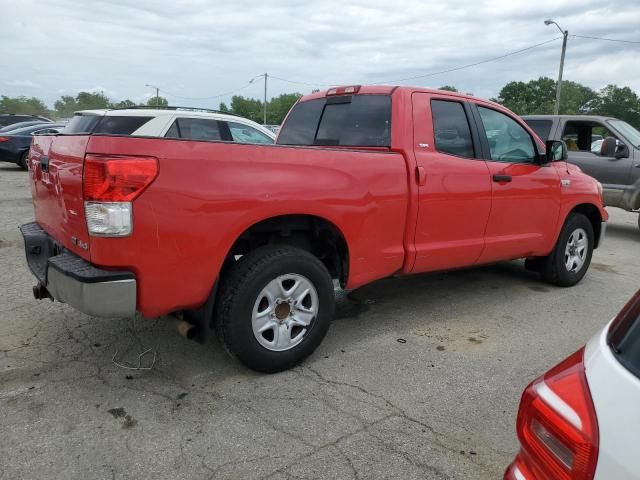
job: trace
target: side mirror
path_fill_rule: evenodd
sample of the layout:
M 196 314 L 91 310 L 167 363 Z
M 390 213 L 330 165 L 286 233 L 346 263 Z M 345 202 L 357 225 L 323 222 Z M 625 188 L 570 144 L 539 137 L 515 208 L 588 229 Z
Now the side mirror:
M 618 143 L 614 156 L 619 159 L 621 158 L 625 158 L 629 157 L 629 150 L 627 146 L 621 142 L 618 142 Z
M 602 142 L 600 150 L 600 155 L 604 157 L 614 157 L 616 153 L 618 146 L 617 139 L 613 137 L 606 137 Z
M 566 145 L 564 141 L 550 140 L 546 142 L 546 162 L 565 161 L 568 159 L 568 150 Z

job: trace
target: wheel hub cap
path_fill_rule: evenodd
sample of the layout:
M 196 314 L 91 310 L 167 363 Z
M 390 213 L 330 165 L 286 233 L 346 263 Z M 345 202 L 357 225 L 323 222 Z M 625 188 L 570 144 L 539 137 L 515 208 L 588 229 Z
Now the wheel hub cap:
M 588 249 L 588 239 L 585 229 L 579 228 L 574 230 L 569 237 L 565 250 L 565 266 L 568 272 L 577 272 L 581 270 L 586 260 Z
M 259 344 L 270 351 L 286 351 L 301 343 L 310 330 L 317 315 L 319 304 L 317 291 L 309 279 L 299 274 L 286 274 L 271 280 L 262 290 L 256 298 L 252 314 L 252 327 L 254 335 Z

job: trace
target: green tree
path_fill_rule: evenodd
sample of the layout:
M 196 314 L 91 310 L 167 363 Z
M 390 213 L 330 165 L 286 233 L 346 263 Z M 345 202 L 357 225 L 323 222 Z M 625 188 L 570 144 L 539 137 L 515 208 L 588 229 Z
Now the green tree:
M 552 114 L 554 109 L 556 94 L 556 81 L 547 77 L 541 77 L 538 79 L 527 82 L 513 81 L 506 84 L 500 91 L 497 101 L 520 115 L 535 114 Z M 573 81 L 563 81 L 560 108 L 560 114 L 574 114 L 587 113 L 589 109 L 588 105 L 596 96 L 596 92 L 590 88 Z
M 447 91 L 454 92 L 458 92 L 458 90 L 456 87 L 448 85 L 445 85 L 437 89 Z
M 16 97 L 9 97 L 4 95 L 0 97 L 0 112 L 7 113 L 30 115 L 44 115 L 42 116 L 50 115 L 50 112 L 42 100 L 34 97 L 29 98 L 24 96 Z
M 589 107 L 590 113 L 594 114 L 614 117 L 625 121 L 640 129 L 640 99 L 636 93 L 628 87 L 619 87 L 615 85 L 608 85 L 600 90 L 595 98 L 590 102 Z
M 283 122 L 286 115 L 294 104 L 295 104 L 302 95 L 303 94 L 297 93 L 291 94 L 281 94 L 280 96 L 272 98 L 267 105 L 267 124 L 274 125 L 279 125 Z
M 54 105 L 57 118 L 68 118 L 73 116 L 74 112 L 79 110 L 102 109 L 110 108 L 110 102 L 107 96 L 102 93 L 86 92 L 79 92 L 75 98 L 71 96 L 62 96 Z
M 169 104 L 167 99 L 161 96 L 155 97 L 157 96 L 152 96 L 154 97 L 149 98 L 147 102 L 148 107 L 149 106 L 168 106 Z
M 72 117 L 75 111 L 79 110 L 77 102 L 75 98 L 71 96 L 63 96 L 54 103 L 55 113 L 58 118 L 67 118 Z
M 249 119 L 261 123 L 263 119 L 263 103 L 259 100 L 248 98 L 241 96 L 233 96 L 230 104 L 230 108 L 232 113 Z
M 110 108 L 127 108 L 134 107 L 138 104 L 128 99 L 115 103 L 110 103 Z
M 109 108 L 110 103 L 109 98 L 102 93 L 86 92 L 79 92 L 76 97 L 76 101 L 78 106 L 80 110 L 89 109 L 102 109 Z
M 263 123 L 263 102 L 259 100 L 240 96 L 233 96 L 229 107 L 224 102 L 220 103 L 219 108 L 220 112 L 227 112 L 244 117 L 259 123 Z M 291 94 L 284 94 L 273 98 L 267 102 L 267 124 L 280 125 L 283 121 L 285 116 L 293 105 L 303 95 L 299 93 L 293 93 Z

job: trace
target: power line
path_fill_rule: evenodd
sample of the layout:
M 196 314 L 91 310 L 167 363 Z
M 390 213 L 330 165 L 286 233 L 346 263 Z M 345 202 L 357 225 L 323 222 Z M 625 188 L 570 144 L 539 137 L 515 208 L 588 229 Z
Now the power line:
M 281 81 L 293 84 L 296 84 L 310 86 L 329 86 L 333 84 L 319 83 L 314 83 L 298 81 L 290 80 L 279 77 L 269 74 L 269 78 L 273 78 Z
M 238 92 L 247 88 L 252 85 L 249 82 L 241 87 L 231 91 L 212 96 L 204 97 L 187 97 L 174 94 L 162 89 L 159 91 L 169 96 L 187 100 L 210 100 L 215 99 L 229 95 Z
M 550 40 L 533 45 L 514 51 L 495 57 L 469 64 L 459 66 L 436 72 L 399 79 L 390 80 L 382 82 L 375 82 L 375 84 L 391 84 L 405 81 L 430 77 L 442 74 L 460 70 L 495 61 L 511 56 L 530 50 L 534 49 L 562 38 L 563 37 L 556 37 Z
M 568 36 L 570 36 L 576 38 L 588 39 L 615 42 L 633 44 L 640 44 L 640 41 L 625 40 L 600 37 L 591 36 L 577 35 L 572 34 Z
M 394 83 L 434 76 L 460 70 L 495 61 L 524 52 L 553 42 L 562 38 L 563 37 L 555 37 L 555 38 L 517 50 L 509 52 L 499 56 L 483 60 L 469 64 L 461 65 L 444 70 L 405 78 L 375 82 L 372 84 L 379 84 Z M 339 85 L 342 83 L 332 83 L 314 82 L 316 83 L 297 81 L 291 80 L 269 75 L 271 77 L 288 83 L 311 86 L 326 86 Z

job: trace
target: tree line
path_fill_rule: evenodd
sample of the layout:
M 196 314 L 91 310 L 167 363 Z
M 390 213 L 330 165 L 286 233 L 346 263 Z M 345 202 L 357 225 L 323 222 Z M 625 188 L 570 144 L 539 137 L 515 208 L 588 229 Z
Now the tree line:
M 127 108 L 142 105 L 155 106 L 153 105 L 167 106 L 168 102 L 166 98 L 162 97 L 151 97 L 146 103 L 140 104 L 128 99 L 116 102 L 112 102 L 107 96 L 102 93 L 86 92 L 79 92 L 75 97 L 71 96 L 62 96 L 54 104 L 54 108 L 50 110 L 42 100 L 35 97 L 28 97 L 24 96 L 16 97 L 10 97 L 2 95 L 0 98 L 0 113 L 7 113 L 33 115 L 38 115 L 58 119 L 64 119 L 69 118 L 74 115 L 74 111 L 96 109 Z
M 586 114 L 612 116 L 626 121 L 640 129 L 640 98 L 630 87 L 622 87 L 612 84 L 598 90 L 594 90 L 582 84 L 568 80 L 563 82 L 560 109 L 560 114 Z M 43 115 L 59 119 L 72 117 L 74 110 L 135 107 L 136 103 L 127 99 L 115 103 L 102 93 L 81 92 L 76 96 L 63 96 L 54 103 L 54 109 L 49 109 L 43 101 L 34 97 L 0 97 L 0 113 Z M 556 81 L 546 76 L 526 82 L 512 81 L 503 86 L 497 97 L 492 100 L 505 106 L 520 115 L 537 114 L 552 114 L 556 96 Z M 239 96 L 233 96 L 229 105 L 220 102 L 218 109 L 222 112 L 234 113 L 262 124 L 264 104 L 261 100 Z M 283 94 L 267 101 L 267 124 L 281 124 L 288 111 L 301 95 L 300 93 Z M 168 105 L 167 99 L 163 97 L 151 97 L 145 105 Z M 446 85 L 439 89 L 451 91 L 458 91 L 454 86 Z

